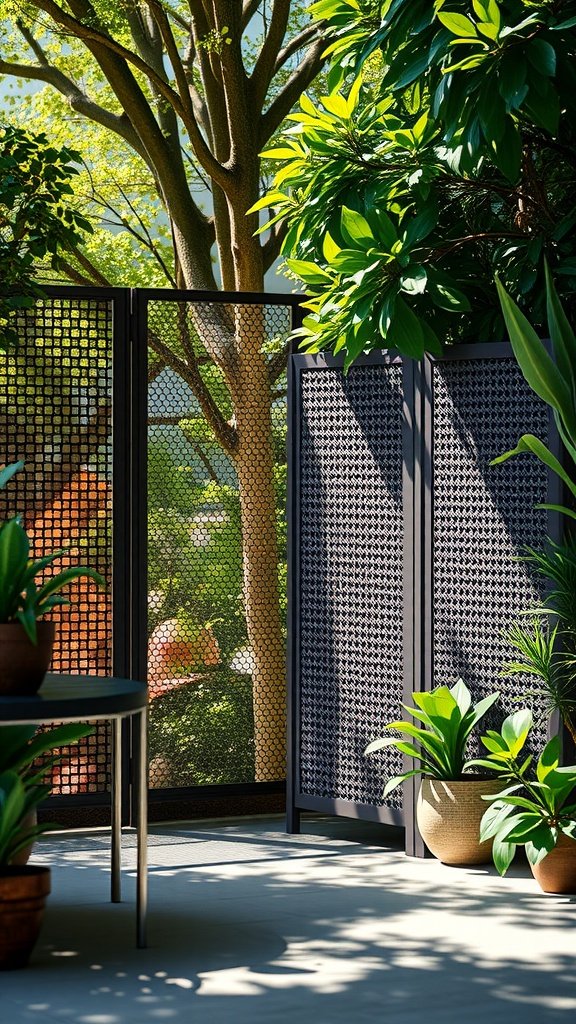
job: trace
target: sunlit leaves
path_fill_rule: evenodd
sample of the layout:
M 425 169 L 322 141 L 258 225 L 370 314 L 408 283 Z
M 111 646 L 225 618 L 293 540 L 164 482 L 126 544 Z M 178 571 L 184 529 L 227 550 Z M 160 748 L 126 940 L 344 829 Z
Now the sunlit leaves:
M 303 341 L 313 349 L 332 344 L 349 355 L 377 346 L 403 345 L 406 352 L 437 350 L 439 341 L 496 340 L 503 332 L 493 281 L 496 268 L 514 296 L 537 310 L 539 329 L 543 323 L 543 253 L 559 268 L 564 296 L 576 294 L 576 261 L 572 255 L 574 221 L 566 197 L 571 190 L 576 111 L 575 34 L 568 16 L 573 0 L 560 12 L 541 0 L 527 7 L 523 0 L 389 0 L 321 0 L 313 9 L 328 24 L 331 93 L 316 104 L 304 99 L 286 138 L 291 155 L 280 156 L 274 185 L 271 224 L 286 220 L 285 254 L 321 265 L 331 276 L 330 286 L 318 287 Z

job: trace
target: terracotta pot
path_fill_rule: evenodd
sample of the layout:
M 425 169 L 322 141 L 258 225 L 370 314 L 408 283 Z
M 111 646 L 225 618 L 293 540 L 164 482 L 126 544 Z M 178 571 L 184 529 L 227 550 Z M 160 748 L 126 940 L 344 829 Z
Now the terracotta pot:
M 36 693 L 41 685 L 50 663 L 54 638 L 54 624 L 49 621 L 37 621 L 38 641 L 37 645 L 32 644 L 20 623 L 0 623 L 0 695 L 31 695 Z
M 0 868 L 0 970 L 12 970 L 26 966 L 39 935 L 43 917 L 46 897 L 50 891 L 50 869 L 36 866 L 14 867 Z
M 432 854 L 447 865 L 462 866 L 488 863 L 491 859 L 492 841 L 479 842 L 480 821 L 488 805 L 481 797 L 499 792 L 503 787 L 499 779 L 472 777 L 468 780 L 444 781 L 423 777 L 417 803 L 417 824 L 423 839 Z
M 576 894 L 576 840 L 561 833 L 557 844 L 537 866 L 531 866 L 533 875 L 544 892 L 558 894 Z

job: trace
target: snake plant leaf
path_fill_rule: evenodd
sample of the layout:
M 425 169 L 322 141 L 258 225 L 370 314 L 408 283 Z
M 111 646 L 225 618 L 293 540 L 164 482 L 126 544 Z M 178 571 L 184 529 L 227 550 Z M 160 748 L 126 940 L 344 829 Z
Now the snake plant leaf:
M 558 297 L 547 261 L 545 261 L 545 271 L 547 295 L 547 322 L 558 368 L 565 381 L 570 382 L 573 399 L 576 395 L 576 337 Z
M 20 622 L 32 644 L 36 645 L 38 641 L 37 633 L 36 616 L 35 607 L 28 604 L 25 608 L 17 610 L 14 616 L 15 620 Z
M 491 465 L 497 465 L 516 455 L 528 453 L 533 454 L 538 458 L 564 482 L 572 494 L 576 497 L 576 484 L 568 474 L 560 462 L 540 439 L 531 434 L 524 434 L 519 440 L 516 448 L 497 457 L 491 461 Z
M 40 608 L 43 602 L 57 591 L 61 590 L 64 586 L 78 578 L 83 577 L 87 577 L 91 579 L 100 586 L 105 586 L 105 582 L 102 576 L 96 570 L 83 566 L 76 566 L 65 570 L 47 581 L 40 589 L 37 596 L 37 603 Z
M 25 531 L 17 519 L 13 519 L 6 522 L 0 534 L 0 622 L 8 622 L 15 602 L 23 587 L 23 578 L 27 568 L 29 553 L 29 542 Z
M 537 509 L 543 509 L 558 512 L 571 518 L 576 520 L 576 512 L 566 506 L 548 503 L 540 503 L 534 506 Z
M 548 404 L 559 412 L 570 435 L 576 437 L 576 417 L 570 387 L 527 319 L 496 277 L 496 285 L 503 315 L 513 350 L 519 366 L 527 382 L 534 392 Z

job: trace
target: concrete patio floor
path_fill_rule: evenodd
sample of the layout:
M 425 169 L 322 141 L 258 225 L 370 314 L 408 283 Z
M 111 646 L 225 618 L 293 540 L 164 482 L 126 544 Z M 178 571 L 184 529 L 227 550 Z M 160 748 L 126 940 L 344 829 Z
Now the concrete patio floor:
M 450 869 L 432 860 L 408 860 L 401 851 L 398 832 L 348 820 L 306 819 L 302 837 L 286 837 L 281 819 L 267 818 L 155 826 L 151 831 L 149 949 L 134 948 L 135 836 L 125 835 L 124 904 L 109 904 L 108 835 L 103 831 L 52 836 L 39 843 L 34 859 L 53 866 L 53 889 L 41 938 L 28 969 L 0 974 L 0 1018 L 3 1023 L 115 1024 L 192 1021 L 196 1024 L 258 1024 L 293 1021 L 314 1024 L 393 1022 L 437 1024 L 535 1024 L 572 1021 L 576 1008 L 576 898 L 543 896 L 523 863 L 502 881 L 491 868 Z

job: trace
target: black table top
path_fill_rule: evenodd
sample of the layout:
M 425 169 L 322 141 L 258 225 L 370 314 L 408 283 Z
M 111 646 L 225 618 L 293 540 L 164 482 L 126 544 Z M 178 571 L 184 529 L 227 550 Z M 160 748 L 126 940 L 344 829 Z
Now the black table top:
M 108 678 L 89 676 L 48 674 L 37 694 L 29 696 L 0 696 L 0 722 L 41 723 L 53 721 L 74 720 L 82 721 L 128 715 L 142 710 L 147 705 L 147 687 L 145 683 L 128 679 Z

